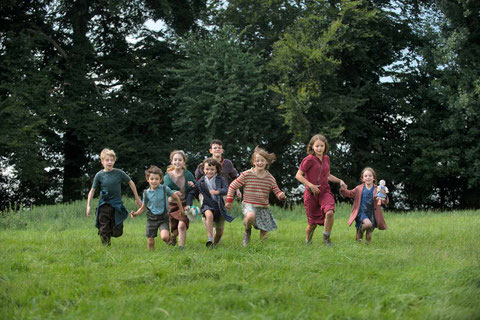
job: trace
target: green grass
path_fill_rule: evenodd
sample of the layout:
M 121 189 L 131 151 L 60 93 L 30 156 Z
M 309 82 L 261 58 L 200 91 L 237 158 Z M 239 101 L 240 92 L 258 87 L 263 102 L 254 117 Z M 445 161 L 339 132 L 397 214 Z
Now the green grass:
M 224 239 L 220 246 L 212 250 L 205 249 L 206 236 L 202 222 L 192 223 L 188 232 L 186 248 L 182 252 L 157 241 L 155 253 L 146 250 L 145 215 L 126 222 L 123 237 L 113 240 L 110 248 L 102 247 L 92 220 L 84 217 L 85 201 L 71 204 L 41 207 L 17 213 L 3 213 L 0 218 L 0 319 L 165 319 L 347 319 L 480 319 L 480 211 L 463 211 L 443 213 L 415 212 L 408 214 L 385 213 L 388 231 L 375 231 L 370 247 L 354 242 L 355 230 L 346 226 L 351 206 L 338 206 L 332 235 L 333 247 L 324 247 L 321 242 L 321 228 L 317 229 L 312 246 L 304 245 L 304 231 L 306 224 L 302 206 L 289 211 L 278 208 L 273 209 L 279 226 L 266 243 L 260 242 L 258 231 L 254 231 L 251 245 L 247 248 L 241 248 L 243 230 L 240 218 L 226 225 Z M 133 208 L 133 202 L 129 200 L 126 207 Z M 239 215 L 238 207 L 233 211 Z

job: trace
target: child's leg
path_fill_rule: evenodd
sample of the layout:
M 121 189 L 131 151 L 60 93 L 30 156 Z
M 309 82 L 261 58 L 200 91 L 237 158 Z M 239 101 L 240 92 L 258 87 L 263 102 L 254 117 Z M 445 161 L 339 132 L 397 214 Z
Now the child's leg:
M 363 230 L 360 228 L 359 227 L 356 231 L 356 240 L 359 242 L 361 242 L 363 238 Z
M 186 225 L 183 221 L 179 221 L 178 226 L 178 233 L 179 237 L 178 246 L 180 247 L 184 247 L 186 238 Z
M 328 210 L 326 213 L 326 215 L 324 227 L 324 231 L 330 233 L 333 227 L 334 219 L 334 211 L 332 210 Z
M 372 239 L 373 228 L 368 228 L 366 231 L 366 244 L 370 244 Z
M 312 225 L 308 224 L 306 229 L 305 231 L 306 237 L 305 241 L 307 242 L 305 243 L 311 243 L 314 232 L 315 228 L 316 230 L 317 225 Z
M 263 240 L 267 240 L 268 238 L 268 232 L 263 230 L 260 230 L 260 239 Z
M 205 216 L 205 226 L 207 234 L 207 238 L 210 240 L 211 239 L 213 239 L 213 218 L 213 212 L 210 210 L 206 210 L 204 214 Z
M 114 224 L 115 224 L 115 209 L 109 205 L 104 205 L 99 208 L 98 216 L 98 220 L 99 226 L 98 233 L 100 236 L 103 245 L 110 246 L 111 242 L 111 238 Z
M 214 243 L 215 245 L 219 243 L 222 237 L 224 232 L 224 228 L 222 228 L 216 227 L 216 232 L 214 238 Z
M 155 238 L 147 238 L 147 246 L 149 250 L 154 250 L 155 242 Z
M 251 232 L 252 225 L 255 223 L 255 213 L 252 211 L 250 211 L 245 214 L 244 225 L 245 223 L 245 229 L 244 236 L 242 242 L 242 246 L 247 246 L 250 240 Z
M 161 240 L 165 242 L 165 243 L 169 243 L 170 239 L 170 234 L 168 230 L 164 229 L 165 230 L 161 230 L 160 234 Z
M 367 218 L 362 221 L 362 228 L 361 226 L 362 234 L 366 229 L 366 244 L 369 244 L 371 241 L 372 231 L 373 233 L 372 222 Z

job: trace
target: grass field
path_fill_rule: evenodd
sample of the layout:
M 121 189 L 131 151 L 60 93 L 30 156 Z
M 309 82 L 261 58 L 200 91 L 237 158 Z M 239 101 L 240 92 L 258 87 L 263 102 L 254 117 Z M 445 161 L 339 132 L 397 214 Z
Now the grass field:
M 253 231 L 252 244 L 247 248 L 241 248 L 243 230 L 240 218 L 226 225 L 223 244 L 212 250 L 205 248 L 206 235 L 202 223 L 190 224 L 185 251 L 156 242 L 156 252 L 146 250 L 145 215 L 126 222 L 124 236 L 112 240 L 112 247 L 102 247 L 92 220 L 84 217 L 85 201 L 72 204 L 40 207 L 18 213 L 3 213 L 0 218 L 0 319 L 247 319 L 480 319 L 480 211 L 463 211 L 443 213 L 413 212 L 408 214 L 385 213 L 389 230 L 374 232 L 372 245 L 368 246 L 354 242 L 354 228 L 346 225 L 351 206 L 338 206 L 332 235 L 333 247 L 324 247 L 321 242 L 321 229 L 317 229 L 313 245 L 307 246 L 304 242 L 305 219 L 302 207 L 291 210 L 274 209 L 280 229 L 271 233 L 268 242 L 259 242 L 258 231 Z M 126 207 L 134 208 L 130 199 Z

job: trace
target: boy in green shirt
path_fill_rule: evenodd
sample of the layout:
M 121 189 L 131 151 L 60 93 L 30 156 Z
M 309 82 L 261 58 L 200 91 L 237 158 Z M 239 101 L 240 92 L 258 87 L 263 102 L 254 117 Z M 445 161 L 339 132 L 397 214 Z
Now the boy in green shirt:
M 90 204 L 96 189 L 100 187 L 100 197 L 98 206 L 96 210 L 96 218 L 95 225 L 98 229 L 98 233 L 103 244 L 109 246 L 111 242 L 111 237 L 120 237 L 123 233 L 123 222 L 128 216 L 128 211 L 124 206 L 121 197 L 121 183 L 127 181 L 134 195 L 137 206 L 140 207 L 142 203 L 138 195 L 135 185 L 129 176 L 123 171 L 119 169 L 113 168 L 116 160 L 116 156 L 113 150 L 109 149 L 103 149 L 100 155 L 101 161 L 104 168 L 95 175 L 92 187 L 88 195 L 86 213 L 87 217 L 90 217 Z

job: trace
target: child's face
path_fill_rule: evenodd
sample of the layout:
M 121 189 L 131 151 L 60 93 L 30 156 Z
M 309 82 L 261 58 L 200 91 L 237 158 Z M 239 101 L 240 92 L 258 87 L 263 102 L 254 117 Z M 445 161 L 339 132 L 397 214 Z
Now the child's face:
M 105 171 L 111 171 L 113 168 L 115 162 L 115 158 L 113 156 L 107 155 L 102 159 L 101 158 L 101 162 L 103 166 Z
M 162 181 L 162 180 L 159 174 L 149 174 L 147 181 L 149 184 L 151 189 L 155 189 L 159 186 Z
M 267 165 L 267 159 L 260 155 L 261 154 L 256 154 L 254 159 L 255 167 L 256 168 L 261 169 L 265 169 Z
M 320 156 L 322 156 L 325 150 L 325 143 L 323 141 L 317 140 L 316 140 L 313 145 L 313 149 L 315 153 L 315 155 Z
M 223 146 L 218 144 L 212 144 L 209 150 L 209 152 L 213 155 L 211 156 L 217 157 L 221 157 L 224 151 Z
M 370 170 L 366 170 L 363 174 L 362 179 L 363 182 L 368 185 L 372 185 L 374 181 L 374 177 L 372 172 Z
M 205 163 L 204 166 L 203 170 L 205 175 L 210 179 L 216 174 L 217 170 L 216 171 L 216 166 L 212 166 Z
M 178 153 L 173 156 L 171 164 L 176 168 L 183 168 L 185 163 L 184 159 L 182 155 Z

